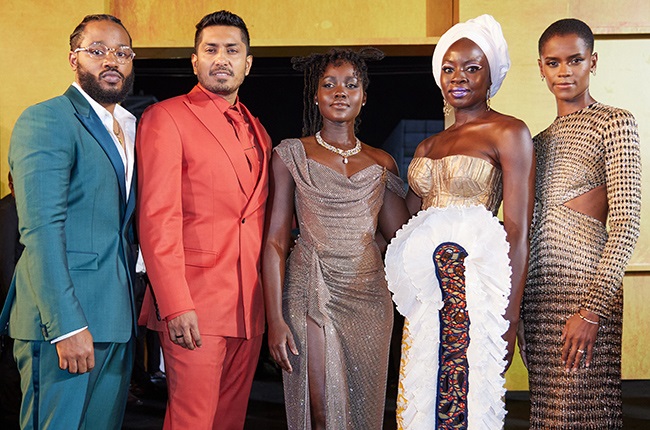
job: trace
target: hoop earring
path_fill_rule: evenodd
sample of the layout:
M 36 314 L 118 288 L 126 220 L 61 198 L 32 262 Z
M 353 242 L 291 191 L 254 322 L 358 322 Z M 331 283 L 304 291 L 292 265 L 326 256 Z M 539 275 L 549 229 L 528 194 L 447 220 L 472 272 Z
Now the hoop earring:
M 491 101 L 490 88 L 488 88 L 486 95 L 486 111 L 490 111 L 491 109 Z
M 444 98 L 443 96 L 443 113 L 445 117 L 450 116 L 452 111 L 452 108 Z

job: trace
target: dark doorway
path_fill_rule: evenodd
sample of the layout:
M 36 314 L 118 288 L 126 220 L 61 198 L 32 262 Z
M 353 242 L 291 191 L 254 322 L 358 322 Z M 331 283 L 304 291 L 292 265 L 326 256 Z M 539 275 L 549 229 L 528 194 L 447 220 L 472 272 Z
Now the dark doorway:
M 373 146 L 380 147 L 401 119 L 430 120 L 442 120 L 442 98 L 431 73 L 431 60 L 429 56 L 392 56 L 378 62 L 369 63 L 370 86 L 368 90 L 368 102 L 362 112 L 359 136 L 361 140 Z M 240 89 L 240 99 L 263 123 L 273 140 L 274 145 L 286 138 L 300 136 L 302 125 L 302 102 L 303 80 L 302 74 L 292 69 L 290 57 L 255 57 L 251 72 Z M 162 100 L 188 92 L 197 82 L 192 70 L 189 58 L 175 59 L 139 59 L 134 60 L 136 75 L 134 93 L 138 99 L 145 101 Z M 136 109 L 136 115 L 142 112 Z

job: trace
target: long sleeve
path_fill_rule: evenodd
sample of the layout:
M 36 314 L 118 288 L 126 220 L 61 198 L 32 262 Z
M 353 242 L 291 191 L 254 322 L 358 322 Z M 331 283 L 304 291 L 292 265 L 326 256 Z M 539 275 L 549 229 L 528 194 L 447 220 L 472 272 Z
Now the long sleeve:
M 181 137 L 177 125 L 172 116 L 164 107 L 157 105 L 150 108 L 144 113 L 140 123 L 136 141 L 136 148 L 138 164 L 138 226 L 142 252 L 162 319 L 183 311 L 195 309 L 185 275 L 185 262 L 183 232 L 182 176 L 183 162 L 183 150 Z
M 74 132 L 53 108 L 42 104 L 28 108 L 19 119 L 12 135 L 9 158 L 15 188 L 21 240 L 26 247 L 21 264 L 26 264 L 30 275 L 31 294 L 41 318 L 45 340 L 50 340 L 88 325 L 87 321 L 76 294 L 69 270 L 65 226 L 68 215 L 68 198 L 70 191 L 70 175 L 75 166 Z
M 610 304 L 616 293 L 620 290 L 626 266 L 631 256 L 639 236 L 641 195 L 641 173 L 640 146 L 636 121 L 630 113 L 623 110 L 617 110 L 608 121 L 603 132 L 607 194 L 609 209 L 608 219 L 609 231 L 608 238 L 588 293 L 583 304 L 584 308 L 606 318 L 610 315 Z

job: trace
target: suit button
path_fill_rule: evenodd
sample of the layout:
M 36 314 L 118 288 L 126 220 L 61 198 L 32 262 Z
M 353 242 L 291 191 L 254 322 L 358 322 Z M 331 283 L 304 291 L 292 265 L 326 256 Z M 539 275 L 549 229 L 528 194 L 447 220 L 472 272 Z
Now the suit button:
M 246 218 L 243 218 L 242 220 L 242 224 L 244 224 L 246 220 Z

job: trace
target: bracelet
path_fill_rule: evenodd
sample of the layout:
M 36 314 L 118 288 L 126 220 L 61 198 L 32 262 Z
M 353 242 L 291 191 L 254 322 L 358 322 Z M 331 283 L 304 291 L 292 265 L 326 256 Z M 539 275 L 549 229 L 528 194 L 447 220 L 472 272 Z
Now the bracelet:
M 590 324 L 595 325 L 599 325 L 599 322 L 595 321 L 593 321 L 585 317 L 581 314 L 580 309 L 577 313 L 580 318 L 584 321 Z

